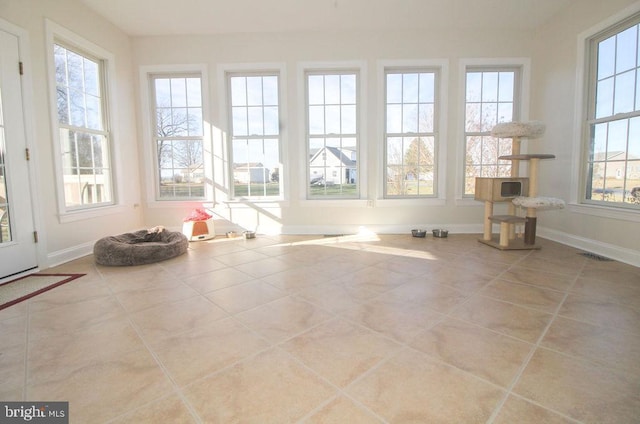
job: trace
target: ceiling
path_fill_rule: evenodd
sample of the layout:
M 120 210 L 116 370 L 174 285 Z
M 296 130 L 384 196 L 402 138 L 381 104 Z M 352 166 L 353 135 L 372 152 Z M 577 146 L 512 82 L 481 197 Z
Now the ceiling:
M 541 25 L 570 4 L 581 0 L 177 0 L 80 0 L 131 36 L 242 33 L 311 31 L 382 30 L 405 30 L 446 28 L 476 30 L 491 28 L 518 29 L 531 30 Z

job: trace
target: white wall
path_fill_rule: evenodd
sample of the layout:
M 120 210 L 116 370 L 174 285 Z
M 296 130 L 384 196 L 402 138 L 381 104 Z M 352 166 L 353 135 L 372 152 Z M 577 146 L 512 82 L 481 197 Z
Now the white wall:
M 34 114 L 30 119 L 34 125 L 35 145 L 31 146 L 33 166 L 37 165 L 36 196 L 39 200 L 38 210 L 41 214 L 38 218 L 41 247 L 40 267 L 44 268 L 90 252 L 94 241 L 103 236 L 140 228 L 142 224 L 142 210 L 133 206 L 140 203 L 136 125 L 136 110 L 134 100 L 134 75 L 129 38 L 114 26 L 88 9 L 77 0 L 0 0 L 0 17 L 28 32 L 30 51 L 21 53 L 28 64 L 24 77 L 28 79 L 33 88 L 33 97 L 32 101 Z M 113 54 L 116 62 L 116 114 L 113 118 L 117 124 L 113 138 L 116 145 L 117 170 L 123 189 L 118 195 L 124 207 L 117 214 L 65 223 L 61 223 L 58 217 L 49 100 L 45 35 L 45 19 L 49 19 Z
M 575 115 L 581 112 L 576 109 L 576 94 L 578 50 L 578 36 L 634 3 L 630 0 L 611 0 L 604 2 L 597 0 L 584 0 L 573 5 L 537 31 L 533 64 L 532 93 L 532 115 L 546 123 L 547 130 L 543 140 L 529 142 L 530 151 L 556 154 L 557 158 L 553 161 L 542 161 L 541 166 L 541 180 L 540 193 L 569 200 L 576 195 L 569 184 L 574 172 L 573 166 L 575 153 L 574 144 L 579 136 L 574 125 Z M 640 214 L 636 211 L 614 217 L 598 216 L 583 212 L 595 212 L 584 207 L 571 205 L 565 210 L 540 213 L 539 224 L 544 227 L 540 233 L 565 243 L 598 251 L 603 254 L 640 265 Z
M 37 184 L 46 256 L 50 262 L 65 260 L 90 249 L 93 242 L 101 236 L 159 224 L 177 228 L 194 204 L 156 206 L 140 197 L 147 185 L 144 168 L 149 159 L 143 155 L 139 75 L 139 66 L 182 64 L 206 64 L 211 112 L 209 116 L 218 143 L 226 128 L 219 100 L 225 94 L 218 77 L 220 67 L 232 64 L 265 63 L 283 63 L 286 69 L 285 85 L 287 100 L 284 154 L 289 165 L 286 202 L 251 205 L 217 203 L 218 234 L 234 225 L 285 232 L 341 233 L 355 231 L 361 226 L 383 231 L 406 231 L 417 226 L 449 228 L 454 231 L 481 232 L 483 205 L 464 206 L 456 200 L 460 156 L 460 101 L 459 60 L 473 58 L 531 58 L 532 68 L 530 118 L 545 121 L 548 131 L 544 138 L 527 146 L 530 151 L 555 153 L 557 160 L 543 163 L 540 193 L 570 199 L 574 130 L 577 35 L 633 2 L 629 0 L 582 0 L 537 31 L 442 31 L 350 32 L 130 38 L 76 0 L 0 0 L 0 17 L 27 30 L 30 38 L 30 68 L 26 76 L 32 82 L 38 178 Z M 57 217 L 46 68 L 44 18 L 50 19 L 114 54 L 117 67 L 117 120 L 118 176 L 124 184 L 120 195 L 126 210 L 116 215 L 62 224 Z M 446 138 L 440 141 L 446 144 L 446 201 L 438 207 L 427 201 L 400 202 L 399 208 L 381 200 L 381 129 L 379 111 L 382 98 L 378 90 L 378 61 L 435 59 L 448 60 L 447 113 Z M 366 199 L 351 206 L 326 205 L 315 207 L 304 201 L 305 182 L 303 125 L 304 105 L 300 102 L 298 66 L 301 62 L 360 61 L 366 65 L 365 95 L 362 146 L 366 146 Z M 640 265 L 640 224 L 628 221 L 582 214 L 570 209 L 540 213 L 539 234 Z
M 286 139 L 284 154 L 288 160 L 286 201 L 267 207 L 262 204 L 243 206 L 234 204 L 230 210 L 224 203 L 218 203 L 215 211 L 244 228 L 292 233 L 350 233 L 362 226 L 381 231 L 407 232 L 418 225 L 433 228 L 442 226 L 460 232 L 481 232 L 483 208 L 481 203 L 470 201 L 472 206 L 459 206 L 456 201 L 456 184 L 460 183 L 456 166 L 462 154 L 458 137 L 461 124 L 458 61 L 462 58 L 496 58 L 529 57 L 532 52 L 532 41 L 529 33 L 517 31 L 506 32 L 492 31 L 462 33 L 458 31 L 442 32 L 425 31 L 256 34 L 133 38 L 135 68 L 171 64 L 207 64 L 211 110 L 210 121 L 219 134 L 224 134 L 227 126 L 220 104 L 220 97 L 225 95 L 219 68 L 229 69 L 234 64 L 245 67 L 250 63 L 283 63 L 286 70 L 286 79 L 281 83 L 286 90 L 287 108 L 284 112 Z M 379 91 L 379 61 L 398 60 L 421 60 L 442 59 L 448 61 L 447 110 L 447 124 L 441 140 L 447 151 L 446 168 L 442 174 L 446 181 L 446 201 L 436 207 L 429 201 L 381 201 L 382 143 L 380 105 L 384 100 Z M 365 96 L 361 144 L 366 152 L 366 168 L 361 157 L 361 172 L 366 174 L 365 199 L 359 202 L 347 201 L 329 203 L 305 201 L 306 179 L 304 165 L 304 106 L 302 99 L 299 67 L 301 63 L 341 62 L 358 61 L 366 67 L 362 86 Z M 174 209 L 151 206 L 144 211 L 148 224 L 177 225 L 186 212 L 183 206 Z M 231 224 L 220 221 L 217 228 L 225 228 Z

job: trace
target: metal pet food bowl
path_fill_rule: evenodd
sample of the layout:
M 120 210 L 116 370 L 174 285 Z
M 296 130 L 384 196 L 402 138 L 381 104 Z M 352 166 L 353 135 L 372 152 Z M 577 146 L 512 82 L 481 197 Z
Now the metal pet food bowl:
M 245 239 L 254 239 L 256 237 L 256 233 L 253 231 L 246 231 L 242 234 L 244 234 Z
M 448 230 L 440 229 L 433 229 L 432 232 L 433 236 L 437 238 L 446 238 L 448 235 Z
M 426 230 L 418 229 L 412 229 L 411 232 L 413 237 L 422 238 L 426 237 Z

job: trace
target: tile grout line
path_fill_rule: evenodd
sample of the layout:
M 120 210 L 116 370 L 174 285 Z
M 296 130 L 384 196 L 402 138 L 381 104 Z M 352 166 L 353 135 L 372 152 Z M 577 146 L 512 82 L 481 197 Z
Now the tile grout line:
M 200 418 L 195 409 L 188 400 L 159 357 L 143 336 L 142 332 L 135 322 L 133 320 L 129 311 L 124 306 L 114 293 L 111 287 L 107 285 L 109 291 L 115 300 L 125 312 L 126 318 L 129 324 L 134 330 L 145 348 L 165 376 L 173 387 L 174 392 L 183 403 L 191 415 L 198 424 L 203 424 L 203 422 Z M 109 420 L 112 421 L 119 417 L 124 416 L 139 409 L 145 405 L 142 405 Z M 148 404 L 158 401 L 170 395 L 170 393 L 155 399 L 151 400 Z
M 26 327 L 25 338 L 24 365 L 24 375 L 22 395 L 22 400 L 25 401 L 27 400 L 27 393 L 29 374 L 29 360 L 28 362 L 29 354 L 30 334 L 30 330 L 31 316 L 30 307 L 31 299 L 28 299 L 26 305 L 26 312 L 25 316 L 26 322 L 25 329 Z
M 587 262 L 583 262 L 579 270 L 574 277 L 572 282 L 566 289 L 563 297 L 557 306 L 549 321 L 527 355 L 507 388 L 505 394 L 495 407 L 493 412 L 487 421 L 487 424 L 492 424 L 495 420 L 502 409 L 508 398 L 512 394 L 513 390 L 521 378 L 534 355 L 539 348 L 542 341 L 559 314 L 560 309 L 568 297 L 571 289 L 575 284 L 579 278 L 581 273 Z M 533 253 L 533 250 L 530 254 L 525 256 L 525 258 Z

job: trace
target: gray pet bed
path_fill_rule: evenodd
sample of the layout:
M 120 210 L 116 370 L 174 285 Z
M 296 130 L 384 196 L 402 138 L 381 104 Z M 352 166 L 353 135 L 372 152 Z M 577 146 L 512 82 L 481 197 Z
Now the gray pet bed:
M 169 259 L 187 252 L 189 241 L 181 232 L 169 232 L 159 227 L 148 230 L 142 230 L 131 233 L 127 233 L 115 236 L 108 236 L 97 241 L 94 246 L 94 256 L 97 263 L 101 265 L 114 266 L 129 266 L 147 264 Z

